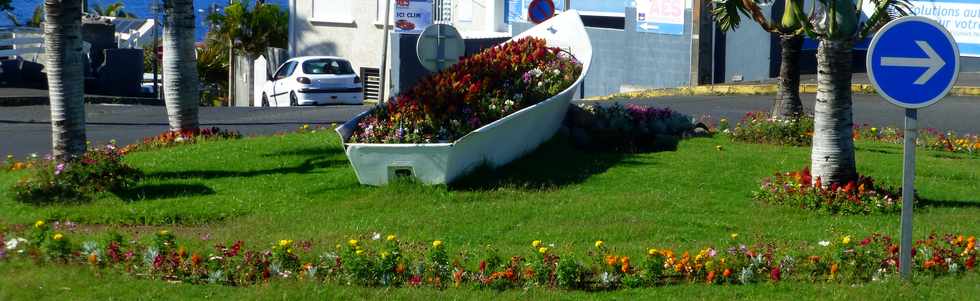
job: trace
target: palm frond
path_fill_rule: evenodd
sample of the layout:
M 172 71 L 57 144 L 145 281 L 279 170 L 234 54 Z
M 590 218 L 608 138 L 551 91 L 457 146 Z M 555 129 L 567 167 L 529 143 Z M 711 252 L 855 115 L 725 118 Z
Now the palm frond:
M 859 39 L 862 39 L 873 33 L 892 20 L 905 16 L 912 15 L 912 7 L 909 0 L 870 0 L 875 6 L 874 12 L 863 25 Z

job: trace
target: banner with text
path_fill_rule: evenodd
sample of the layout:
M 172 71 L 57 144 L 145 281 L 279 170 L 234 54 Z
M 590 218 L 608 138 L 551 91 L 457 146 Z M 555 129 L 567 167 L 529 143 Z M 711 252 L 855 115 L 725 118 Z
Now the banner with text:
M 935 20 L 946 28 L 952 35 L 959 45 L 960 55 L 963 56 L 980 57 L 980 0 L 945 0 L 941 1 L 912 1 L 914 15 L 923 16 Z
M 394 18 L 395 32 L 400 33 L 407 33 L 420 34 L 424 29 L 433 24 L 433 4 L 432 0 L 396 0 Z
M 643 32 L 677 35 L 682 35 L 684 30 L 685 0 L 636 0 L 636 10 L 637 32 Z

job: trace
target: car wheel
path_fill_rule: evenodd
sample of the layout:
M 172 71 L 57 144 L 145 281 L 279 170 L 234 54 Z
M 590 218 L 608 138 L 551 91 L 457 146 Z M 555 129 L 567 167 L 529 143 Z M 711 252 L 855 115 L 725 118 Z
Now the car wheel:
M 298 106 L 298 100 L 296 95 L 295 92 L 290 92 L 290 106 Z
M 269 103 L 268 98 L 266 94 L 263 94 L 262 96 L 261 103 L 261 107 L 269 107 Z

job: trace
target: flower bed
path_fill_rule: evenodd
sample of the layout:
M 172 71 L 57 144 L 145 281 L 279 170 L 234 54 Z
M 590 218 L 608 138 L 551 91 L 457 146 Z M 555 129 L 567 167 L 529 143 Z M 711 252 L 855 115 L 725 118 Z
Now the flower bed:
M 35 159 L 27 163 L 31 172 L 16 183 L 11 189 L 15 200 L 33 204 L 71 202 L 88 200 L 92 195 L 101 192 L 123 189 L 134 185 L 143 174 L 139 171 L 127 165 L 122 162 L 123 151 L 111 143 L 101 148 L 90 149 L 81 156 L 64 162 L 59 162 L 51 158 Z
M 509 43 L 488 50 L 460 64 L 456 68 L 427 79 L 429 86 L 420 85 L 392 102 L 356 116 L 336 130 L 344 144 L 346 154 L 360 183 L 368 185 L 385 185 L 400 178 L 410 178 L 424 184 L 448 184 L 480 166 L 494 168 L 508 163 L 534 150 L 542 143 L 552 138 L 559 129 L 571 100 L 584 80 L 592 59 L 592 46 L 580 17 L 575 11 L 568 11 L 528 30 L 513 38 Z
M 980 135 L 961 134 L 951 131 L 942 132 L 935 129 L 927 128 L 929 129 L 921 129 L 918 134 L 916 144 L 929 150 L 976 155 L 980 155 Z M 854 137 L 857 141 L 861 139 L 889 143 L 900 144 L 904 144 L 904 130 L 899 128 L 884 127 L 880 128 L 865 124 L 861 126 L 855 126 L 854 133 Z
M 350 141 L 354 143 L 430 143 L 455 141 L 470 132 L 520 110 L 545 100 L 565 90 L 575 82 L 582 70 L 582 66 L 569 52 L 553 47 L 548 47 L 544 39 L 527 37 L 494 47 L 462 60 L 451 68 L 425 78 L 406 92 L 397 96 L 394 100 L 376 108 L 358 122 Z
M 178 145 L 191 144 L 207 141 L 222 139 L 236 139 L 241 138 L 240 134 L 234 131 L 222 130 L 216 127 L 204 128 L 196 130 L 187 130 L 178 132 L 168 131 L 156 136 L 144 138 L 141 143 L 128 145 L 123 148 L 123 154 L 135 151 L 140 151 L 157 149 L 170 147 Z
M 585 257 L 578 257 L 539 240 L 531 242 L 527 251 L 503 256 L 489 245 L 483 250 L 449 250 L 445 242 L 437 240 L 430 244 L 401 242 L 394 234 L 383 238 L 377 233 L 366 237 L 350 239 L 327 252 L 313 253 L 313 242 L 283 239 L 267 246 L 249 249 L 242 241 L 215 245 L 212 250 L 192 250 L 181 244 L 172 233 L 165 230 L 158 232 L 147 241 L 129 240 L 118 234 L 111 234 L 103 241 L 86 241 L 79 246 L 69 234 L 53 228 L 43 221 L 37 221 L 26 238 L 0 233 L 0 260 L 32 259 L 36 261 L 91 266 L 96 269 L 126 273 L 135 277 L 198 284 L 216 284 L 243 286 L 279 281 L 310 281 L 378 287 L 469 287 L 499 289 L 519 289 L 535 287 L 587 290 L 600 290 L 682 284 L 735 285 L 787 281 L 849 283 L 858 284 L 898 276 L 899 243 L 886 235 L 873 234 L 861 239 L 846 234 L 838 239 L 800 244 L 774 243 L 746 244 L 733 233 L 730 240 L 720 245 L 685 251 L 654 247 L 641 254 L 624 254 L 600 240 L 584 251 Z M 975 272 L 978 249 L 975 236 L 953 235 L 931 235 L 916 242 L 913 251 L 913 271 L 919 275 L 940 276 Z
M 669 144 L 675 144 L 678 139 L 684 136 L 694 135 L 695 126 L 693 118 L 667 108 L 658 108 L 629 104 L 624 106 L 617 103 L 610 106 L 594 105 L 583 105 L 572 107 L 566 120 L 569 132 L 576 144 L 582 147 L 597 149 L 605 149 L 630 152 L 636 152 L 669 148 Z M 706 129 L 703 134 L 710 134 Z
M 797 146 L 806 146 L 811 145 L 814 128 L 813 125 L 813 117 L 809 116 L 804 116 L 798 119 L 780 119 L 772 118 L 769 113 L 763 112 L 749 112 L 733 127 L 729 128 L 728 120 L 722 118 L 719 123 L 719 130 L 726 133 L 735 141 L 754 143 Z
M 778 173 L 764 180 L 760 189 L 753 194 L 754 199 L 771 204 L 785 205 L 833 214 L 864 214 L 901 212 L 901 195 L 894 189 L 888 189 L 876 186 L 873 179 L 869 177 L 860 176 L 858 181 L 842 185 L 834 184 L 824 188 L 819 177 L 814 182 L 808 167 L 799 171 L 784 173 Z

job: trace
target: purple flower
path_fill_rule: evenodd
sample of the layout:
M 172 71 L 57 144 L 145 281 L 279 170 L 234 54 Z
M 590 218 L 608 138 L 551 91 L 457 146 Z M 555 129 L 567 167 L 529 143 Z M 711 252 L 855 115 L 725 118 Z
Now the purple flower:
M 55 175 L 60 175 L 64 170 L 66 166 L 65 167 L 65 163 L 60 163 L 56 165 L 55 171 Z

